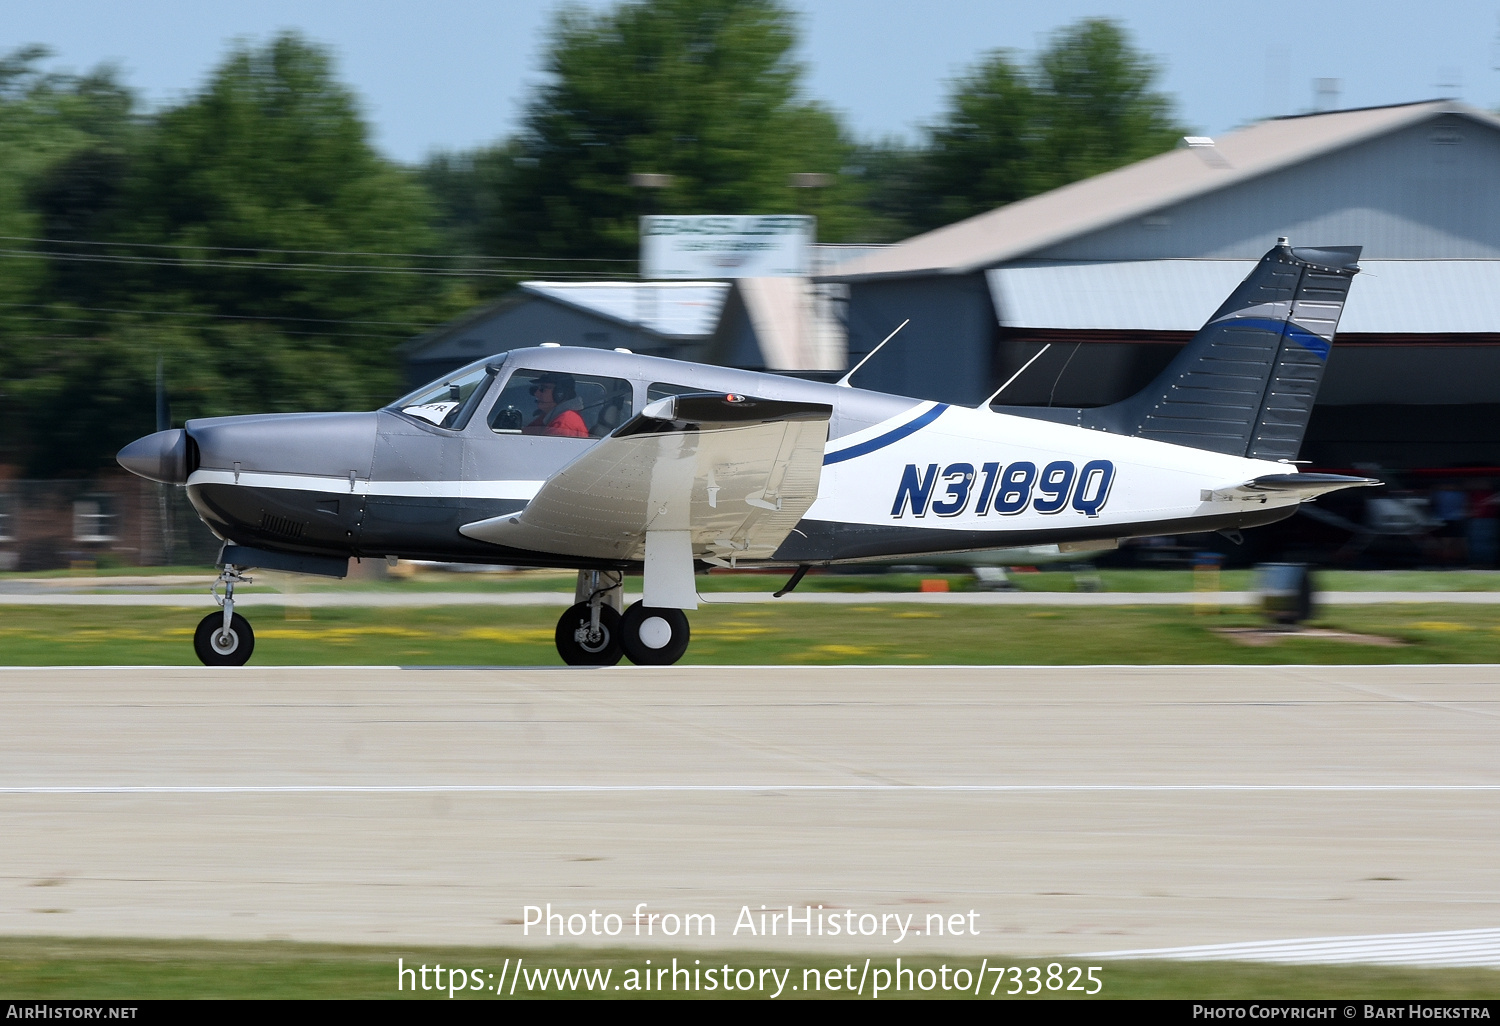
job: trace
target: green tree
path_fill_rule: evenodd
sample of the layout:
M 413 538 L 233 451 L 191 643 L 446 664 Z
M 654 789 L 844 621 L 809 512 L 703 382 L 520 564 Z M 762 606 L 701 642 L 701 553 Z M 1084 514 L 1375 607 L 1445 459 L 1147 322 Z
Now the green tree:
M 509 142 L 466 152 L 440 152 L 429 157 L 419 170 L 419 178 L 430 194 L 435 210 L 433 223 L 443 240 L 441 244 L 445 252 L 478 255 L 485 253 L 485 238 L 499 238 L 503 235 L 502 216 L 498 201 L 505 177 L 513 161 L 515 145 Z
M 925 227 L 934 227 L 997 207 L 1037 192 L 1038 116 L 1042 105 L 1026 68 L 1017 62 L 1012 51 L 996 50 L 982 58 L 970 72 L 955 83 L 945 115 L 930 131 L 926 181 L 930 203 L 914 212 L 916 220 Z
M 97 391 L 82 392 L 76 380 L 67 388 L 65 365 L 80 352 L 79 335 L 99 326 L 83 323 L 78 314 L 57 307 L 53 264 L 42 254 L 50 245 L 34 240 L 52 238 L 60 223 L 48 213 L 56 206 L 70 210 L 102 200 L 59 192 L 55 187 L 64 169 L 94 161 L 110 164 L 109 177 L 118 186 L 122 157 L 136 129 L 131 97 L 107 66 L 82 77 L 48 72 L 41 67 L 49 52 L 43 47 L 30 45 L 0 58 L 0 237 L 0 356 L 0 462 L 22 464 L 36 471 L 36 455 L 65 411 L 79 406 L 78 397 L 108 394 L 111 383 L 96 383 Z
M 990 52 L 954 84 L 945 113 L 929 131 L 928 178 L 929 206 L 913 209 L 911 219 L 924 228 L 931 228 L 1136 161 L 1171 148 L 1183 133 L 1170 98 L 1154 88 L 1160 72 L 1155 62 L 1134 47 L 1122 25 L 1103 19 L 1086 19 L 1055 32 L 1048 46 L 1028 63 L 1007 49 Z
M 1186 129 L 1178 122 L 1171 98 L 1153 88 L 1161 70 L 1151 58 L 1134 48 L 1123 26 L 1105 19 L 1087 19 L 1059 31 L 1037 61 L 1035 70 L 1039 99 L 1035 190 L 1043 191 L 1172 149 Z
M 824 238 L 841 236 L 858 214 L 838 184 L 810 198 L 789 187 L 789 175 L 801 172 L 837 175 L 850 148 L 833 113 L 799 96 L 800 67 L 792 57 L 796 39 L 793 15 L 773 0 L 631 0 L 603 12 L 565 9 L 553 25 L 546 63 L 549 81 L 536 92 L 499 184 L 497 231 L 485 241 L 490 250 L 578 257 L 634 257 L 639 214 L 651 211 L 683 213 L 765 213 L 795 211 L 800 206 L 821 216 Z M 672 186 L 649 194 L 630 185 L 634 173 L 670 174 Z
M 118 152 L 131 130 L 131 96 L 116 82 L 113 71 L 106 67 L 83 77 L 45 72 L 40 65 L 50 54 L 43 46 L 28 46 L 0 58 L 0 237 L 0 302 L 17 303 L 35 299 L 45 274 L 45 263 L 30 254 L 37 248 L 29 241 L 50 227 L 36 209 L 35 195 L 59 166 L 89 149 Z
M 389 373 L 384 348 L 366 342 L 342 343 L 347 327 L 319 332 L 311 326 L 326 321 L 388 320 L 425 310 L 439 295 L 433 276 L 389 272 L 414 262 L 402 254 L 429 252 L 434 241 L 427 198 L 414 176 L 382 159 L 371 147 L 353 95 L 335 79 L 328 54 L 289 32 L 258 48 L 236 47 L 201 94 L 160 115 L 145 139 L 129 198 L 129 223 L 121 228 L 122 241 L 157 244 L 178 263 L 157 264 L 144 273 L 157 302 L 169 295 L 213 314 L 304 320 L 294 325 L 304 338 L 329 345 L 330 353 L 380 375 Z M 351 268 L 374 273 L 341 273 Z
M 431 206 L 415 175 L 384 160 L 372 149 L 354 97 L 336 78 L 327 52 L 288 32 L 261 46 L 236 45 L 199 93 L 149 119 L 126 149 L 76 148 L 33 192 L 34 215 L 50 225 L 53 274 L 49 313 L 57 345 L 20 354 L 8 383 L 30 413 L 21 443 L 31 473 L 82 473 L 107 464 L 120 444 L 154 427 L 153 387 L 157 357 L 164 356 L 174 423 L 195 416 L 269 411 L 369 408 L 394 396 L 402 385 L 395 346 L 462 307 L 439 262 L 408 256 L 432 251 Z
M 168 378 L 178 416 L 264 411 L 367 408 L 392 398 L 402 382 L 394 346 L 455 311 L 442 275 L 443 264 L 409 256 L 435 250 L 431 204 L 415 175 L 384 160 L 372 147 L 354 95 L 336 79 L 328 52 L 288 32 L 262 46 L 237 46 L 199 94 L 159 117 L 146 138 L 129 200 L 131 219 L 121 238 L 158 244 L 173 261 L 143 267 L 143 289 L 158 309 L 212 314 L 179 333 L 180 351 L 168 353 Z

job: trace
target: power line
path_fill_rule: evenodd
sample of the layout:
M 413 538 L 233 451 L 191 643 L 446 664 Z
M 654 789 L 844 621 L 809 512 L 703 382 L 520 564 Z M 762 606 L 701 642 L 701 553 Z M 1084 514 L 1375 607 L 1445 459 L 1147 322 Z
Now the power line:
M 138 309 L 78 307 L 70 307 L 70 309 L 88 312 L 97 312 L 144 315 L 162 317 L 194 317 L 245 320 L 290 321 L 297 322 L 426 328 L 441 327 L 443 322 L 407 322 L 263 315 L 245 315 L 199 312 L 164 311 Z M 54 310 L 53 304 L 0 303 L 0 307 Z
M 537 274 L 537 270 L 529 268 L 452 270 L 412 267 L 380 267 L 299 263 L 216 260 L 199 260 L 175 258 L 72 254 L 28 250 L 0 249 L 0 259 L 44 259 L 61 261 L 141 266 L 196 267 L 247 270 L 309 271 L 318 273 L 367 274 L 406 274 L 443 277 L 516 278 Z M 558 272 L 548 275 L 555 278 L 586 279 L 599 277 L 603 272 Z
M 489 262 L 512 261 L 522 262 L 603 263 L 636 263 L 635 258 L 607 258 L 524 256 L 487 256 L 475 254 L 434 254 L 368 251 L 340 251 L 206 245 L 194 246 L 182 243 L 170 244 L 68 239 L 51 239 L 0 235 L 0 241 L 14 241 L 63 245 L 130 247 L 174 250 L 199 249 L 223 252 L 276 253 L 303 255 L 358 256 L 467 260 Z
M 306 336 L 324 338 L 372 338 L 389 339 L 410 337 L 403 333 L 375 333 L 302 331 L 286 329 L 279 329 L 280 334 L 290 336 Z M 51 323 L 61 323 L 116 325 L 114 321 L 64 316 L 30 316 L 22 315 L 7 318 L 12 321 L 39 321 Z

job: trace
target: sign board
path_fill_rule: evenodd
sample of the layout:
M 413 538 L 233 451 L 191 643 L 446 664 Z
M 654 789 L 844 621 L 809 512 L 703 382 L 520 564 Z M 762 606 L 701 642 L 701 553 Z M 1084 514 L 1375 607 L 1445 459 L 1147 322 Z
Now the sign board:
M 749 277 L 803 277 L 809 273 L 811 249 L 815 235 L 815 217 L 795 215 L 655 215 L 641 217 L 641 275 L 648 279 L 715 279 Z

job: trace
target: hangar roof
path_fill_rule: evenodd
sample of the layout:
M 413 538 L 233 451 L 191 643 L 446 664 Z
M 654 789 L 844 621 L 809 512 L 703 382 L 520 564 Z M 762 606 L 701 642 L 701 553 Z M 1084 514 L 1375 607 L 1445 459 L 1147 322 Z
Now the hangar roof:
M 533 281 L 521 284 L 525 291 L 630 325 L 638 325 L 663 337 L 676 338 L 702 338 L 712 334 L 730 286 L 721 282 L 609 282 L 565 283 Z
M 977 215 L 840 265 L 834 278 L 843 281 L 869 278 L 969 273 L 1022 257 L 1058 243 L 1377 137 L 1443 114 L 1460 115 L 1500 129 L 1500 119 L 1451 99 L 1272 119 L 1209 140 L 1196 140 L 1172 151 Z
M 1257 263 L 1241 260 L 1169 259 L 1111 262 L 1024 261 L 986 272 L 1001 323 L 1009 327 L 1081 330 L 1197 331 Z M 1500 322 L 1500 260 L 1362 260 L 1339 326 L 1340 334 L 1448 334 L 1493 333 Z

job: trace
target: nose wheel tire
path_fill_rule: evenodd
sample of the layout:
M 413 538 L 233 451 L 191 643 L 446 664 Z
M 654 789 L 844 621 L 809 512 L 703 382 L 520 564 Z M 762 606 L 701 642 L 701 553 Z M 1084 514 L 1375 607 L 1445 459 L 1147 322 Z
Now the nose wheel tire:
M 249 622 L 238 613 L 232 614 L 229 630 L 225 632 L 223 612 L 215 611 L 204 617 L 197 626 L 194 635 L 194 651 L 202 663 L 209 666 L 240 666 L 248 662 L 254 647 L 254 636 Z
M 686 615 L 680 609 L 647 607 L 640 601 L 626 609 L 621 621 L 621 643 L 625 656 L 638 665 L 671 665 L 678 661 L 686 651 L 690 640 L 690 627 Z
M 593 629 L 590 603 L 583 602 L 570 607 L 558 621 L 555 636 L 556 649 L 566 664 L 583 666 L 590 665 L 608 666 L 617 664 L 621 657 L 621 615 L 610 605 L 600 605 L 599 627 L 596 634 Z

